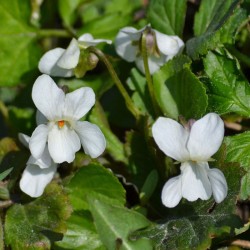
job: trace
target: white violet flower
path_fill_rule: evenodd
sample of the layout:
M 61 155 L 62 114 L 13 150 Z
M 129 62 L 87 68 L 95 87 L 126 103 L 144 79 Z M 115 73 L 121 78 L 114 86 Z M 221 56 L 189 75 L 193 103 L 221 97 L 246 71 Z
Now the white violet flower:
M 198 199 L 206 200 L 210 198 L 212 194 L 216 202 L 219 203 L 223 201 L 227 194 L 228 189 L 225 177 L 221 171 L 215 168 L 211 169 L 209 167 L 208 162 L 213 154 L 217 152 L 222 142 L 224 134 L 224 124 L 221 118 L 216 113 L 210 113 L 192 124 L 190 129 L 185 128 L 180 124 L 172 119 L 160 117 L 154 124 L 152 128 L 153 137 L 158 146 L 165 154 L 181 163 L 181 174 L 168 180 L 164 185 L 161 196 L 163 204 L 167 207 L 175 207 L 180 201 L 182 197 L 190 201 L 194 201 Z
M 115 40 L 115 46 L 117 54 L 124 59 L 129 62 L 134 62 L 141 72 L 145 73 L 144 65 L 143 60 L 141 53 L 141 41 L 143 33 L 149 27 L 151 30 L 150 34 L 147 34 L 147 47 L 149 47 L 148 52 L 148 62 L 151 75 L 156 71 L 169 60 L 182 51 L 184 44 L 182 40 L 177 36 L 169 36 L 147 26 L 142 29 L 138 30 L 132 27 L 126 27 L 120 30 Z
M 48 150 L 51 157 L 55 163 L 61 163 L 65 161 L 69 163 L 73 161 L 75 157 L 75 153 L 80 149 L 82 144 L 84 151 L 93 158 L 95 158 L 102 154 L 106 146 L 106 141 L 101 131 L 97 126 L 86 121 L 77 121 L 81 118 L 91 109 L 95 102 L 95 95 L 92 89 L 88 87 L 83 87 L 65 95 L 62 89 L 58 87 L 50 76 L 44 74 L 37 78 L 33 86 L 32 93 L 32 98 L 37 108 L 47 119 L 47 123 L 39 125 L 35 130 L 30 139 L 29 146 L 32 156 L 37 159 L 40 158 L 44 151 L 47 143 L 48 143 Z
M 20 189 L 25 193 L 32 197 L 38 197 L 42 195 L 46 186 L 51 182 L 57 169 L 57 164 L 53 162 L 48 151 L 48 146 L 46 145 L 40 157 L 41 158 L 35 158 L 31 155 L 26 165 L 26 167 L 22 175 L 20 182 Z M 24 134 L 20 133 L 18 136 L 23 145 L 29 148 L 30 137 Z
M 111 40 L 101 39 L 94 39 L 92 35 L 87 33 L 81 36 L 77 41 L 74 37 L 71 41 L 67 49 L 57 48 L 50 50 L 43 55 L 39 62 L 38 67 L 41 73 L 47 74 L 52 76 L 65 77 L 70 77 L 74 75 L 74 69 L 78 64 L 80 56 L 80 48 L 85 49 L 91 46 L 95 46 L 98 44 L 104 42 L 110 44 L 113 42 Z

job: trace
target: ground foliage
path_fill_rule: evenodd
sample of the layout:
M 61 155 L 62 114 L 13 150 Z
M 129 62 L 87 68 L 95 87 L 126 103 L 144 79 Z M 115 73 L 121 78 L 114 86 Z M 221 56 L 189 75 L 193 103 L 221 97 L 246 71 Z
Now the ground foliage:
M 0 0 L 0 108 L 1 115 L 0 168 L 0 204 L 1 210 L 0 233 L 0 249 L 23 249 L 89 249 L 93 250 L 144 249 L 217 249 L 236 244 L 249 244 L 250 232 L 246 224 L 250 218 L 243 216 L 242 207 L 249 212 L 250 182 L 250 88 L 249 84 L 250 76 L 250 31 L 249 27 L 250 1 L 230 0 L 153 0 L 149 1 L 113 0 L 60 0 L 56 1 L 20 0 Z M 73 36 L 78 37 L 84 33 L 90 33 L 97 38 L 114 39 L 119 30 L 127 25 L 140 29 L 149 23 L 155 29 L 169 35 L 178 35 L 185 43 L 184 51 L 161 67 L 152 77 L 154 94 L 157 102 L 157 111 L 152 105 L 146 78 L 133 64 L 125 62 L 116 55 L 113 45 L 100 45 L 99 47 L 107 56 L 131 97 L 134 106 L 140 115 L 135 119 L 131 114 L 108 72 L 104 63 L 100 61 L 95 69 L 86 73 L 84 77 L 77 79 L 55 78 L 59 86 L 67 86 L 70 91 L 86 86 L 93 88 L 97 99 L 94 107 L 85 119 L 98 125 L 105 136 L 107 143 L 105 154 L 97 159 L 93 160 L 82 152 L 77 153 L 75 161 L 70 164 L 62 163 L 53 181 L 46 189 L 41 198 L 33 199 L 22 193 L 19 188 L 19 180 L 29 155 L 29 151 L 18 142 L 17 133 L 21 132 L 30 135 L 35 127 L 35 110 L 31 98 L 31 88 L 35 80 L 40 74 L 37 67 L 41 55 L 48 50 L 57 47 L 65 48 Z M 211 166 L 220 168 L 225 175 L 229 189 L 227 198 L 220 204 L 215 204 L 213 200 L 190 202 L 183 200 L 177 207 L 170 209 L 163 207 L 160 200 L 160 193 L 165 181 L 178 173 L 178 166 L 169 158 L 162 154 L 153 141 L 150 127 L 159 115 L 177 120 L 181 117 L 187 120 L 192 118 L 198 119 L 209 112 L 216 112 L 224 118 L 226 129 L 224 141 Z

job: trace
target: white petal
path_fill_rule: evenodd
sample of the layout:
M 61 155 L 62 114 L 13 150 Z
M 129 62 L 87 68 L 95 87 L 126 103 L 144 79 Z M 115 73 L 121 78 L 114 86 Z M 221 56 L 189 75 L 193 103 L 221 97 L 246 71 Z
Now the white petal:
M 185 198 L 190 201 L 194 201 L 198 199 L 199 198 L 203 200 L 206 200 L 210 198 L 212 194 L 212 190 L 210 182 L 208 178 L 207 169 L 209 168 L 207 162 L 199 163 L 190 162 L 186 162 L 181 164 L 181 169 L 182 191 L 182 196 Z
M 78 42 L 79 40 L 79 44 L 83 44 L 82 45 L 87 47 L 91 46 L 95 46 L 100 43 L 106 43 L 111 44 L 112 42 L 111 40 L 103 39 L 94 39 L 92 35 L 88 33 L 86 34 L 85 34 L 79 37 Z
M 185 161 L 189 159 L 189 154 L 186 148 L 186 144 L 189 135 L 182 125 L 173 120 L 168 118 L 161 117 L 157 119 L 152 128 L 152 131 L 153 137 L 156 143 L 159 147 L 165 154 L 178 161 Z
M 51 182 L 55 173 L 57 168 L 57 164 L 52 164 L 49 168 L 41 169 L 39 166 L 35 165 L 27 165 L 23 173 L 22 177 L 20 181 L 20 189 L 25 193 L 32 197 L 38 197 L 42 195 L 46 186 Z
M 79 150 L 81 146 L 79 137 L 78 136 L 75 131 L 70 128 L 66 124 L 61 128 L 59 128 L 56 124 L 51 127 L 51 128 L 48 135 L 48 146 L 49 152 L 51 156 L 55 163 L 61 163 L 65 161 L 69 163 L 73 161 L 75 158 L 75 153 Z
M 60 119 L 62 115 L 62 110 L 64 106 L 64 101 L 65 95 L 63 91 L 59 88 L 57 86 L 53 80 L 50 76 L 44 74 L 38 77 L 33 86 L 32 93 L 32 99 L 36 106 L 39 110 L 47 119 L 51 121 L 53 120 Z
M 46 124 L 47 124 L 48 120 L 39 110 L 37 110 L 36 115 L 36 121 L 37 125 Z
M 87 87 L 83 87 L 81 88 L 76 90 L 70 93 L 66 94 L 64 111 L 63 114 L 64 117 L 67 117 L 75 120 L 79 120 L 81 118 L 91 109 L 95 102 L 95 94 L 93 90 L 91 88 Z
M 30 139 L 29 146 L 31 153 L 36 159 L 39 159 L 42 155 L 45 149 L 46 144 L 47 140 L 48 132 L 48 128 L 46 125 L 42 124 L 41 123 L 34 131 Z
M 57 63 L 59 59 L 63 54 L 65 51 L 65 49 L 59 48 L 55 48 L 45 53 L 42 57 L 39 62 L 38 67 L 41 73 L 44 73 L 52 76 L 69 77 L 73 76 L 73 74 L 74 74 L 72 70 L 65 69 L 58 66 Z
M 75 130 L 80 138 L 83 148 L 85 153 L 89 155 L 93 158 L 95 158 L 101 155 L 104 151 L 106 147 L 106 141 L 104 136 L 99 127 L 86 121 L 82 122 L 78 121 L 76 124 Z
M 210 113 L 205 116 L 199 120 L 194 123 L 191 129 L 190 135 L 187 146 L 192 160 L 201 161 L 207 161 L 211 156 L 217 152 L 222 142 L 224 134 L 224 124 L 221 118 L 217 114 L 213 113 Z
M 166 55 L 176 55 L 179 51 L 181 49 L 179 45 L 178 40 L 172 37 L 159 32 L 160 31 L 155 30 L 154 31 L 156 35 L 156 39 L 157 45 L 161 53 L 165 54 Z M 179 42 L 181 43 L 180 40 Z
M 168 180 L 165 184 L 163 188 L 161 196 L 162 202 L 165 206 L 171 208 L 177 206 L 180 201 L 182 197 L 181 186 L 182 185 L 180 176 L 178 176 Z
M 115 42 L 115 48 L 118 55 L 124 59 L 129 62 L 134 62 L 139 51 L 139 45 L 132 45 L 132 42 L 139 42 L 140 35 L 136 35 L 136 37 L 132 37 L 132 35 L 127 32 L 133 32 L 131 31 L 137 32 L 137 30 L 131 27 L 126 27 L 128 28 L 121 29 L 117 35 L 114 44 Z
M 19 140 L 25 147 L 29 148 L 29 145 L 30 137 L 22 133 L 18 133 L 18 136 Z
M 28 164 L 38 165 L 41 168 L 47 168 L 51 166 L 52 162 L 52 160 L 49 153 L 48 148 L 46 145 L 45 148 L 40 158 L 34 158 L 32 155 L 29 159 L 27 163 Z
M 57 63 L 58 66 L 65 69 L 72 69 L 76 67 L 78 63 L 80 54 L 80 49 L 79 49 L 77 40 L 74 38 L 73 38 L 70 43 L 68 47 L 61 57 L 60 58 Z
M 209 169 L 208 172 L 208 176 L 212 187 L 213 195 L 214 198 L 217 203 L 219 203 L 223 201 L 227 195 L 228 189 L 226 180 L 223 173 L 218 169 L 214 169 Z

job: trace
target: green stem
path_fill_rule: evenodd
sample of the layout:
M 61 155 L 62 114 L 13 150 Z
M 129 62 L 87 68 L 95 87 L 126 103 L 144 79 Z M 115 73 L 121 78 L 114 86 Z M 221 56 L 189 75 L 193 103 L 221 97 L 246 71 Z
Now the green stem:
M 39 38 L 42 37 L 65 37 L 69 38 L 67 37 L 72 37 L 70 33 L 68 31 L 61 29 L 44 29 L 37 31 L 37 35 Z
M 125 100 L 127 107 L 129 110 L 137 120 L 138 120 L 140 113 L 134 105 L 132 100 L 128 94 L 126 90 L 118 77 L 112 65 L 103 53 L 98 49 L 94 47 L 89 47 L 88 50 L 98 56 L 99 59 L 104 63 L 108 70 L 112 78 L 118 89 L 122 95 Z
M 141 51 L 144 65 L 145 73 L 146 78 L 149 92 L 151 100 L 154 110 L 156 116 L 160 115 L 159 114 L 159 110 L 158 105 L 155 97 L 153 83 L 149 68 L 148 59 L 148 55 L 146 41 L 147 31 L 146 29 L 143 33 L 141 41 Z
M 232 46 L 227 46 L 227 49 L 238 59 L 249 67 L 250 67 L 250 58 L 244 54 L 243 54 L 237 50 L 237 49 Z

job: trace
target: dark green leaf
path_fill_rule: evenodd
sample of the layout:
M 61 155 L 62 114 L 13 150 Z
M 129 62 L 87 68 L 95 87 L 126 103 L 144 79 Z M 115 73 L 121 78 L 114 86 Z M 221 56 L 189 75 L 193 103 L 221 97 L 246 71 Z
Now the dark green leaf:
M 87 166 L 84 166 L 76 173 L 67 186 L 67 188 L 71 202 L 75 210 L 84 210 L 89 209 L 88 202 L 86 198 L 90 194 L 97 198 L 100 197 L 104 197 L 105 200 L 113 204 L 125 204 L 125 192 L 122 186 L 119 182 L 117 178 L 112 174 L 112 172 L 106 169 L 101 165 L 97 163 L 91 163 Z
M 187 1 L 185 0 L 151 0 L 150 3 L 148 13 L 148 19 L 149 21 L 152 25 L 152 27 L 166 34 L 171 35 L 177 35 L 181 37 L 182 37 L 182 35 L 184 24 L 186 13 Z
M 177 57 L 170 61 L 166 64 L 157 72 L 153 76 L 154 86 L 156 98 L 161 109 L 165 116 L 172 118 L 177 120 L 179 115 L 183 116 L 187 119 L 193 118 L 196 119 L 201 117 L 205 113 L 207 106 L 207 97 L 205 89 L 203 85 L 195 75 L 189 70 L 190 59 L 184 56 L 180 56 L 182 57 Z
M 233 58 L 225 55 L 221 55 L 217 53 L 209 52 L 204 61 L 205 70 L 210 80 L 207 84 L 208 85 L 209 101 L 209 106 L 211 110 L 215 111 L 220 114 L 235 113 L 246 116 L 250 116 L 250 89 L 249 84 L 241 73 L 239 63 Z
M 10 174 L 10 172 L 14 169 L 12 168 L 14 167 L 10 168 L 6 170 L 1 173 L 0 174 L 0 181 L 1 181 Z
M 153 109 L 151 99 L 149 94 L 148 87 L 146 82 L 146 78 L 135 68 L 134 67 L 131 71 L 131 76 L 128 78 L 127 83 L 129 87 L 133 92 L 132 98 L 135 105 L 143 114 L 152 116 L 153 112 Z
M 0 85 L 3 86 L 13 86 L 18 84 L 22 81 L 28 81 L 30 77 L 30 73 L 36 69 L 38 61 L 40 57 L 40 50 L 38 45 L 35 41 L 36 37 L 36 30 L 29 25 L 30 15 L 31 13 L 29 1 L 20 1 L 16 0 L 10 1 L 5 1 L 1 0 L 0 3 L 0 14 L 1 18 L 0 35 L 0 46 L 1 50 L 0 57 L 0 76 L 1 74 Z
M 228 0 L 226 1 L 218 1 L 217 5 L 215 6 L 217 11 L 213 16 L 212 20 L 209 24 L 207 29 L 205 33 L 195 38 L 188 40 L 186 45 L 187 49 L 187 54 L 194 59 L 198 59 L 199 55 L 204 55 L 209 50 L 215 49 L 217 47 L 222 46 L 222 44 L 233 44 L 235 40 L 235 36 L 238 28 L 240 25 L 247 17 L 246 11 L 237 7 L 237 4 L 241 1 L 237 0 Z M 202 19 L 202 15 L 198 15 L 196 23 L 201 25 L 199 18 Z M 196 32 L 201 32 L 201 30 L 205 28 L 203 26 L 198 29 L 198 27 Z M 207 13 L 203 14 L 207 16 Z
M 71 210 L 68 199 L 65 193 L 63 192 L 61 187 L 55 184 L 52 184 L 47 187 L 43 196 L 30 203 L 25 205 L 17 204 L 13 206 L 7 211 L 5 227 L 5 234 L 6 244 L 10 246 L 14 250 L 27 249 L 38 250 L 50 249 L 51 243 L 56 240 L 60 235 L 66 231 L 66 225 L 65 221 L 70 216 Z
M 81 212 L 77 212 L 73 213 L 67 222 L 67 231 L 64 236 L 63 240 L 59 242 L 56 242 L 56 249 L 65 250 L 100 250 L 104 250 L 106 249 L 102 244 L 96 231 L 95 227 L 93 223 L 93 220 L 89 212 L 85 211 L 79 211 Z
M 93 216 L 96 227 L 100 237 L 104 245 L 109 249 L 138 250 L 144 249 L 145 250 L 151 250 L 152 246 L 149 240 L 145 239 L 142 239 L 134 241 L 129 240 L 129 236 L 133 231 L 141 229 L 146 227 L 150 225 L 150 222 L 142 215 L 138 213 L 123 207 L 108 204 L 103 201 L 95 199 L 95 198 L 89 195 L 89 200 L 91 208 L 91 212 Z
M 117 137 L 111 130 L 110 128 L 106 117 L 104 111 L 99 102 L 96 102 L 96 103 L 90 114 L 89 118 L 90 122 L 91 122 L 98 125 L 102 131 L 106 139 L 107 145 L 106 150 L 116 161 L 120 161 L 126 164 L 127 162 L 127 158 L 125 155 L 124 145 L 122 143 Z

